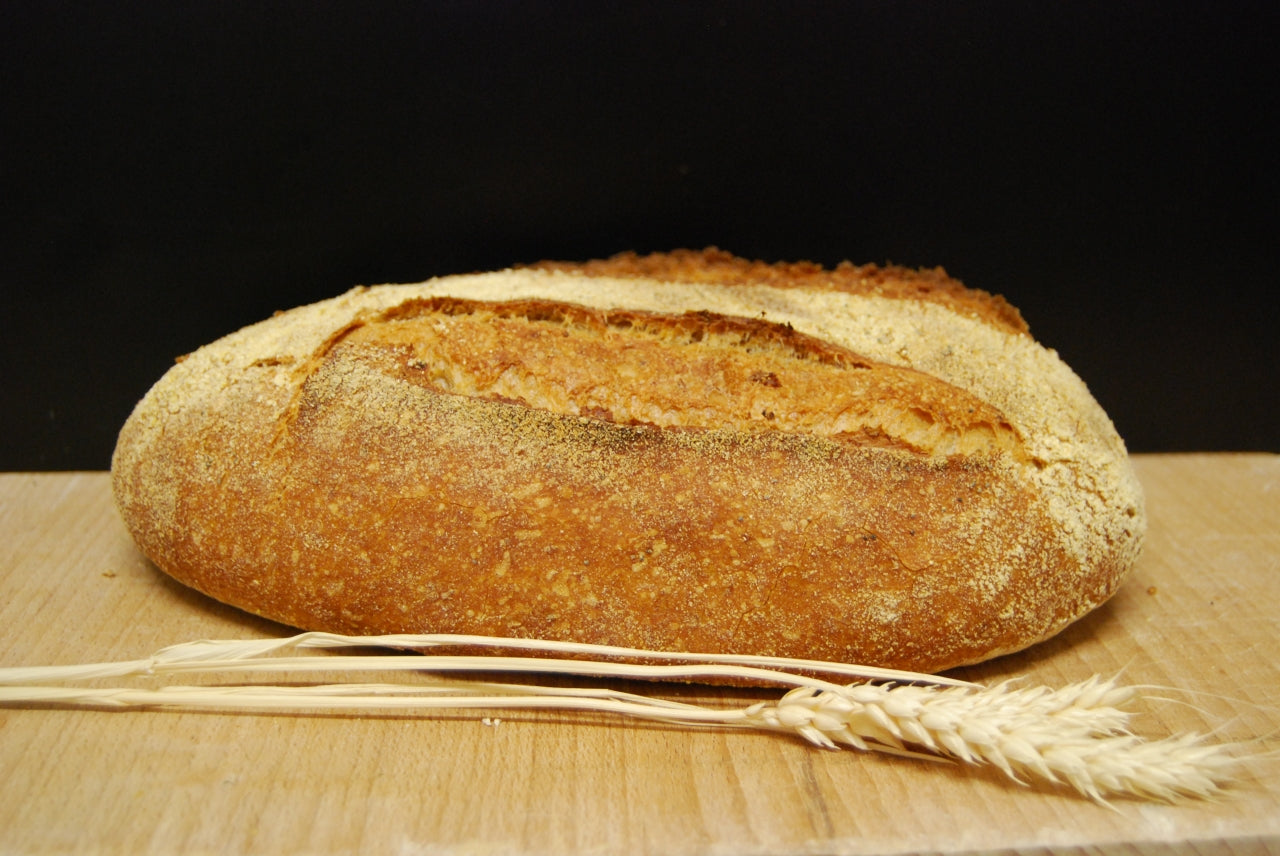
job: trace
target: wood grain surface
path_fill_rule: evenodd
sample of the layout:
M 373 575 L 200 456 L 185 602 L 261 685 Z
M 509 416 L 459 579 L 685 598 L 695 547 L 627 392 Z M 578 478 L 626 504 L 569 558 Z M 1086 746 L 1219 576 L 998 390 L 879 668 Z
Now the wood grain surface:
M 704 731 L 548 713 L 381 715 L 321 715 L 89 710 L 0 706 L 0 853 L 789 854 L 939 852 L 1243 854 L 1280 852 L 1280 770 L 1274 757 L 1250 764 L 1243 781 L 1222 801 L 1159 806 L 1124 800 L 1107 809 L 1065 791 L 1012 784 L 993 771 L 818 748 L 778 735 Z M 1137 457 L 1152 522 L 1147 547 L 1133 576 L 1109 604 L 1033 650 L 956 673 L 982 682 L 1014 678 L 1057 685 L 1098 673 L 1171 688 L 1143 707 L 1135 728 L 1148 737 L 1196 729 L 1276 755 L 1280 721 L 1280 455 L 1181 455 Z M 0 666 L 44 665 L 138 658 L 166 645 L 201 638 L 252 638 L 291 632 L 207 599 L 170 581 L 136 551 L 112 508 L 107 474 L 0 474 Z M 646 692 L 716 704 L 777 697 L 774 691 L 645 686 Z

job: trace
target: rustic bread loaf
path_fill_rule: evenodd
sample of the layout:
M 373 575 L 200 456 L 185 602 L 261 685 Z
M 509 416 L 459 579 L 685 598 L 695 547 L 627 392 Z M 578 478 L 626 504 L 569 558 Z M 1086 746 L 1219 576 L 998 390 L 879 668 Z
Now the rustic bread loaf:
M 1145 526 L 1142 495 L 1119 437 L 1084 385 L 1056 356 L 1033 340 L 1017 311 L 999 298 L 964 288 L 940 271 L 752 263 L 712 250 L 534 267 L 369 288 L 279 314 L 180 359 L 142 400 L 122 430 L 112 465 L 117 506 L 140 548 L 165 572 L 221 601 L 296 627 L 350 633 L 458 633 L 560 639 L 669 650 L 770 654 L 935 671 L 1021 649 L 1060 630 L 1111 596 L 1137 555 Z

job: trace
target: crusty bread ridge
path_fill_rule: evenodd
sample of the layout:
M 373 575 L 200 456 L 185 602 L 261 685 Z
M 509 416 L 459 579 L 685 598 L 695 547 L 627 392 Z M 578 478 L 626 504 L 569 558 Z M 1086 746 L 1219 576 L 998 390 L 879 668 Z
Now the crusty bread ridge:
M 117 506 L 140 548 L 166 573 L 218 599 L 293 626 L 352 633 L 443 632 L 563 639 L 657 649 L 772 654 L 935 671 L 1018 650 L 1055 633 L 1108 598 L 1133 564 L 1145 530 L 1142 494 L 1119 436 L 1080 380 L 1052 352 L 1034 341 L 1016 310 L 999 298 L 965 288 L 939 270 L 753 263 L 711 250 L 538 266 L 371 288 L 281 313 L 182 358 L 144 397 L 122 430 L 112 465 Z

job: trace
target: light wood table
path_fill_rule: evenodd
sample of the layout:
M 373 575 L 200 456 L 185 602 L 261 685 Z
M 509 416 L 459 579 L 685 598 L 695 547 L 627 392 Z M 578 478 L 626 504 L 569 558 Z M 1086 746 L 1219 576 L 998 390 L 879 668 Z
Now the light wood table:
M 1159 806 L 1124 800 L 1107 809 L 1064 791 L 1018 786 L 990 771 L 815 748 L 781 735 L 691 730 L 543 713 L 505 713 L 498 724 L 472 713 L 367 716 L 87 710 L 0 706 L 0 853 L 237 853 L 536 854 L 631 853 L 792 854 L 938 852 L 1280 853 L 1280 777 L 1275 759 L 1258 762 L 1227 799 Z M 1149 504 L 1150 536 L 1138 568 L 1113 602 L 1031 651 L 965 670 L 962 676 L 989 682 L 1012 677 L 1051 684 L 1122 671 L 1127 682 L 1175 687 L 1166 702 L 1144 705 L 1136 729 L 1151 736 L 1185 730 L 1215 730 L 1219 739 L 1255 741 L 1258 751 L 1276 753 L 1280 710 L 1280 455 L 1187 455 L 1137 457 Z M 172 582 L 135 551 L 112 507 L 107 474 L 0 474 L 0 665 L 43 665 L 138 658 L 169 644 L 195 639 L 281 635 L 285 629 L 217 604 Z M 697 689 L 677 691 L 709 702 L 777 697 L 776 692 Z

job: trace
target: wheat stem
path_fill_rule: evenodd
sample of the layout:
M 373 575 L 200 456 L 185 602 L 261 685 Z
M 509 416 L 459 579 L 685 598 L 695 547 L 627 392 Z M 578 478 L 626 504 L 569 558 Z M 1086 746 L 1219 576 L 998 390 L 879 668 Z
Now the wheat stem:
M 146 659 L 70 666 L 0 668 L 0 703 L 126 708 L 147 707 L 259 710 L 551 709 L 605 714 L 687 725 L 743 728 L 790 733 L 828 749 L 840 746 L 993 766 L 1018 783 L 1031 779 L 1069 786 L 1099 803 L 1116 794 L 1160 800 L 1216 796 L 1230 780 L 1239 763 L 1227 746 L 1209 744 L 1193 734 L 1146 742 L 1128 731 L 1131 713 L 1124 709 L 1137 692 L 1096 677 L 1059 689 L 1001 684 L 988 687 L 929 675 L 778 658 L 657 652 L 570 643 L 452 636 L 397 636 L 363 637 L 307 633 L 283 639 L 198 641 L 164 648 Z M 352 683 L 309 685 L 168 686 L 159 689 L 47 686 L 77 680 L 203 672 L 394 672 L 407 670 L 429 673 L 537 672 L 581 676 L 667 680 L 739 679 L 791 688 L 782 698 L 737 709 L 716 709 L 606 688 L 539 686 L 432 677 L 428 683 Z M 567 654 L 575 658 L 456 655 L 270 656 L 282 651 L 354 647 L 408 648 L 483 647 Z M 860 681 L 845 685 L 814 676 L 815 671 Z M 583 656 L 669 661 L 657 665 Z

